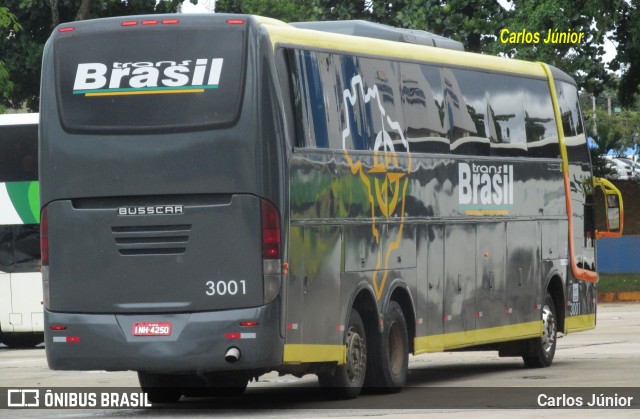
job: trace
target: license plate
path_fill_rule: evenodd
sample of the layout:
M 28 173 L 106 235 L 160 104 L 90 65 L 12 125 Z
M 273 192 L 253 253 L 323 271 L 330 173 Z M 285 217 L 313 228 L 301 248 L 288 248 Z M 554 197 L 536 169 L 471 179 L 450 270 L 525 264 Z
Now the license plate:
M 172 322 L 137 322 L 132 325 L 132 334 L 135 336 L 170 336 L 172 332 Z

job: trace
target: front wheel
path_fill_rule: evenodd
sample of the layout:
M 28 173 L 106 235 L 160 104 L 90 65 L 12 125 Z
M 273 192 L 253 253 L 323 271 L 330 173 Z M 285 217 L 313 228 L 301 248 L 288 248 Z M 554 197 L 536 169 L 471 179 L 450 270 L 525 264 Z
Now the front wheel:
M 325 394 L 332 399 L 355 399 L 361 392 L 365 377 L 367 365 L 367 343 L 364 325 L 359 313 L 354 309 L 352 309 L 345 339 L 346 353 L 346 363 L 337 367 L 332 373 L 324 373 L 318 374 L 319 383 Z
M 527 368 L 542 368 L 550 366 L 554 358 L 557 341 L 557 320 L 555 307 L 553 299 L 549 293 L 547 292 L 542 313 L 543 329 L 543 335 L 534 341 L 534 350 L 532 354 L 523 356 L 523 360 Z

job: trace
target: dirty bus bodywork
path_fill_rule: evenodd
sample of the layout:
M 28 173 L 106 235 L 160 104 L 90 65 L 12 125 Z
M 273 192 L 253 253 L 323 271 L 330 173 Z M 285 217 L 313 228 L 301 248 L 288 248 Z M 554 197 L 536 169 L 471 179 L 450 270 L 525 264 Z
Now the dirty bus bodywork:
M 60 25 L 46 44 L 43 65 L 40 144 L 43 269 L 47 359 L 51 368 L 65 370 L 134 370 L 153 401 L 175 401 L 193 388 L 241 393 L 251 378 L 272 370 L 299 375 L 313 372 L 331 397 L 354 398 L 365 385 L 398 392 L 406 381 L 408 354 L 476 347 L 523 358 L 529 367 L 549 366 L 554 356 L 556 333 L 587 329 L 595 325 L 595 271 L 589 196 L 591 174 L 573 80 L 561 71 L 542 65 L 378 39 L 378 28 L 360 37 L 332 33 L 333 27 L 299 28 L 260 17 L 224 15 L 118 17 Z M 505 88 L 542 107 L 512 111 Z M 567 216 L 571 203 L 579 221 Z M 573 308 L 567 308 L 569 291 Z

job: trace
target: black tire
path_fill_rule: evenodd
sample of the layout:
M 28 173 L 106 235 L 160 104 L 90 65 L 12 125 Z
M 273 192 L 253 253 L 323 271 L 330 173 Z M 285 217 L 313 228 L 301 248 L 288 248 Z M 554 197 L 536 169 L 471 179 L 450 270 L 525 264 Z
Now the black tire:
M 234 397 L 241 396 L 245 391 L 248 385 L 249 379 L 247 376 L 238 374 L 223 374 L 217 373 L 204 375 L 188 374 L 183 376 L 182 395 L 186 397 Z
M 408 367 L 408 360 L 409 350 L 407 326 L 403 311 L 397 302 L 391 301 L 388 306 L 384 320 L 384 330 L 380 340 L 369 347 L 370 354 L 367 367 L 367 375 L 366 384 L 369 389 L 373 391 L 387 393 L 396 393 L 402 390 L 406 382 Z
M 141 389 L 148 395 L 148 400 L 153 403 L 175 403 L 182 397 L 182 383 L 181 376 L 173 374 L 164 374 L 156 373 L 138 372 L 138 377 Z
M 44 333 L 0 333 L 0 341 L 8 347 L 16 349 L 22 349 L 31 348 L 43 342 L 44 342 Z
M 318 374 L 319 383 L 325 395 L 332 399 L 340 399 L 344 400 L 356 398 L 361 393 L 365 378 L 367 366 L 367 342 L 364 324 L 358 312 L 352 308 L 346 334 L 345 335 L 346 355 L 346 364 L 337 366 L 332 373 L 322 373 Z
M 237 397 L 242 395 L 248 386 L 249 378 L 243 375 L 235 374 L 217 374 L 214 376 L 207 378 L 207 384 L 209 387 L 209 394 L 218 397 Z
M 542 313 L 543 327 L 543 334 L 540 338 L 536 338 L 533 343 L 534 349 L 532 354 L 523 355 L 523 359 L 524 363 L 527 368 L 544 368 L 550 366 L 553 361 L 555 353 L 557 341 L 557 320 L 556 311 L 553 299 L 547 291 Z

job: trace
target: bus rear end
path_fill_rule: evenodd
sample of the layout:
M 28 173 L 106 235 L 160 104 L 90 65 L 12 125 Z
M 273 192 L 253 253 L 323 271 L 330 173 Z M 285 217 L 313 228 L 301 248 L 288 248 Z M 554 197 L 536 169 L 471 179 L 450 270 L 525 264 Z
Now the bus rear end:
M 279 184 L 282 146 L 274 128 L 273 105 L 262 105 L 272 94 L 257 83 L 269 70 L 270 47 L 251 18 L 219 15 L 184 16 L 168 15 L 104 19 L 60 25 L 47 43 L 43 63 L 40 146 L 43 270 L 47 357 L 50 368 L 64 370 L 141 370 L 141 384 L 164 386 L 172 373 L 194 378 L 217 372 L 233 372 L 241 381 L 282 363 L 282 335 L 280 325 L 281 208 L 282 195 Z

